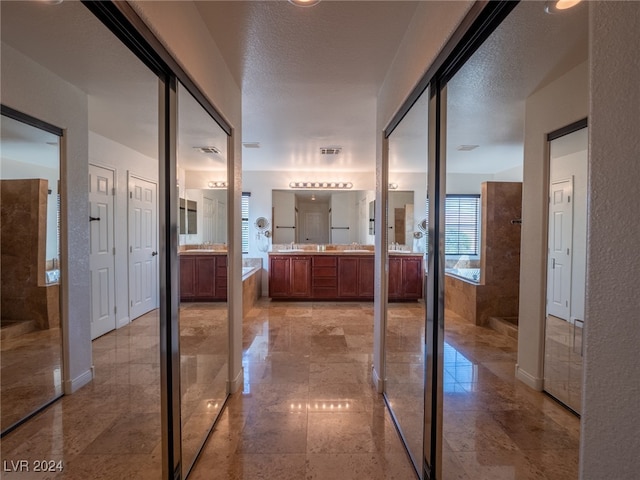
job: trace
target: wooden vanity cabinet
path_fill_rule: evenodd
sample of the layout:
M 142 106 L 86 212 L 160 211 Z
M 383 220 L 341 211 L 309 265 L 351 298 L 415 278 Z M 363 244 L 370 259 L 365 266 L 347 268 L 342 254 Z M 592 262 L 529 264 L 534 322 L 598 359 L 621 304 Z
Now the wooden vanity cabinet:
M 347 256 L 343 257 L 338 257 L 338 295 L 340 298 L 363 299 L 372 299 L 374 295 L 374 261 L 373 257 L 367 256 Z
M 308 256 L 296 256 L 282 255 L 280 256 L 270 256 L 269 287 L 269 296 L 273 298 L 311 298 L 311 258 Z
M 283 255 L 269 255 L 269 297 L 277 299 L 340 300 L 372 300 L 374 296 L 374 255 L 293 255 L 285 254 Z M 403 300 L 416 300 L 422 298 L 423 273 L 421 256 L 392 256 L 389 260 L 389 299 L 394 301 Z
M 226 255 L 180 255 L 180 297 L 181 301 L 226 301 L 227 295 L 227 259 Z
M 422 257 L 411 257 L 389 256 L 389 273 L 388 284 L 389 288 L 388 295 L 389 300 L 417 300 L 422 298 L 423 294 L 423 278 Z

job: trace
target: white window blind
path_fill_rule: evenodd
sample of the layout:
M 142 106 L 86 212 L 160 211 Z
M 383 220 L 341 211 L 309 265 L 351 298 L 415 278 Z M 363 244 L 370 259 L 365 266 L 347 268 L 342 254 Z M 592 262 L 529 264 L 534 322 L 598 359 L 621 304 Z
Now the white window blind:
M 480 195 L 447 195 L 445 205 L 445 255 L 477 255 L 479 251 L 480 236 L 479 223 Z M 426 218 L 428 218 L 429 206 L 429 201 L 427 198 L 426 205 Z
M 248 192 L 242 192 L 241 210 L 242 222 L 241 226 L 242 244 L 242 254 L 249 254 L 249 199 L 251 194 Z

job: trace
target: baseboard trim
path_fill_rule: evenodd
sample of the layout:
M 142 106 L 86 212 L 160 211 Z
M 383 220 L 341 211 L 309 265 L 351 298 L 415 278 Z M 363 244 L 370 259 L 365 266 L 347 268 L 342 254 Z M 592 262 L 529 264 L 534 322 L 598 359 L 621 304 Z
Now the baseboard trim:
M 537 391 L 543 391 L 543 378 L 536 377 L 532 375 L 520 368 L 517 363 L 515 369 L 515 374 L 516 378 L 523 382 L 528 386 Z
M 377 392 L 381 394 L 384 393 L 384 381 L 381 379 L 376 370 L 375 367 L 372 367 L 372 382 Z
M 117 320 L 116 329 L 118 329 L 127 325 L 130 323 L 130 318 L 127 316 Z
M 64 393 L 67 395 L 71 394 L 75 392 L 79 389 L 92 381 L 94 377 L 94 370 L 93 365 L 90 369 L 84 372 L 80 375 L 73 379 L 64 381 Z
M 243 368 L 241 368 L 237 374 L 234 378 L 234 379 L 228 382 L 227 389 L 228 393 L 231 394 L 236 393 L 242 386 L 243 388 L 244 381 Z

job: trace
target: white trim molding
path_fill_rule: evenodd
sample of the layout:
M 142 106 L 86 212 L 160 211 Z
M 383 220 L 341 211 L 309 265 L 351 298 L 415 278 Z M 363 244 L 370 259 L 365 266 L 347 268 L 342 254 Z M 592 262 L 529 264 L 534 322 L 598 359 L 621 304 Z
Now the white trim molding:
M 543 391 L 543 378 L 533 376 L 519 367 L 519 364 L 516 364 L 515 369 L 515 375 L 517 379 L 518 379 L 530 387 L 537 391 Z
M 384 383 L 383 379 L 380 378 L 375 368 L 376 367 L 372 367 L 372 382 L 377 392 L 381 394 L 384 393 Z
M 233 380 L 228 381 L 227 392 L 230 394 L 236 393 L 243 386 L 244 382 L 244 370 L 245 369 L 241 368 Z
M 75 392 L 79 389 L 92 381 L 94 377 L 94 369 L 93 365 L 90 369 L 84 372 L 80 375 L 73 379 L 64 381 L 64 393 L 67 395 L 71 394 Z

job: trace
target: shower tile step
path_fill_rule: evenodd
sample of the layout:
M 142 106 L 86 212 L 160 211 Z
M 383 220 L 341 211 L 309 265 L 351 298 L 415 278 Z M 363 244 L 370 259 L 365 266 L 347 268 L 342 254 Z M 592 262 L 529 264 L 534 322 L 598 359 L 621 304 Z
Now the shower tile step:
M 36 330 L 37 326 L 35 320 L 29 320 L 9 321 L 3 320 L 0 329 L 0 339 L 5 340 L 17 337 Z
M 517 340 L 518 334 L 517 317 L 489 317 L 488 326 L 494 330 Z

